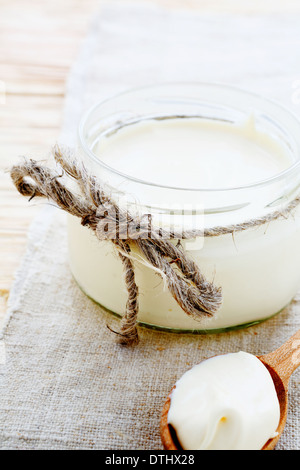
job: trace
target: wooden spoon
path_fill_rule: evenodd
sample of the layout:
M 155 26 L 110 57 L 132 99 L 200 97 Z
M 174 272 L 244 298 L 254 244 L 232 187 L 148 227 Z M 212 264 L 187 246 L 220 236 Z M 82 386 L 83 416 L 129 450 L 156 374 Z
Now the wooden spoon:
M 275 447 L 284 429 L 286 423 L 288 408 L 288 390 L 289 380 L 292 374 L 300 364 L 300 330 L 280 347 L 271 353 L 258 357 L 268 370 L 274 382 L 280 406 L 280 419 L 276 437 L 272 438 L 263 446 L 262 450 L 273 450 Z M 177 440 L 176 433 L 168 424 L 168 416 L 171 400 L 171 394 L 175 387 L 174 385 L 164 405 L 161 416 L 160 428 L 161 434 L 161 439 L 165 450 L 182 450 L 180 444 Z

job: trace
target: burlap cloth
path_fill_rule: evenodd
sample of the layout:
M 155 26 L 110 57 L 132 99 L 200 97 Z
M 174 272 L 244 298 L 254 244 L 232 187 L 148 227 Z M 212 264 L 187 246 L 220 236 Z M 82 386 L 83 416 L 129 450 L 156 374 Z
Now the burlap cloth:
M 0 449 L 146 449 L 153 450 L 162 449 L 159 432 L 159 424 L 162 405 L 172 385 L 189 367 L 212 355 L 242 350 L 256 354 L 263 354 L 276 348 L 300 327 L 300 305 L 296 300 L 286 310 L 267 322 L 247 329 L 218 335 L 199 336 L 172 334 L 140 328 L 141 343 L 135 348 L 120 347 L 106 325 L 118 328 L 118 319 L 104 312 L 83 294 L 72 277 L 69 268 L 64 214 L 51 206 L 46 206 L 31 227 L 27 252 L 17 274 L 9 301 L 9 311 L 0 341 Z M 74 146 L 76 129 L 81 112 L 97 100 L 127 88 L 167 80 L 216 80 L 240 85 L 278 99 L 299 112 L 298 99 L 292 99 L 300 56 L 300 39 L 299 18 L 294 16 L 245 16 L 199 14 L 194 11 L 167 11 L 154 6 L 110 2 L 102 7 L 99 16 L 93 19 L 90 30 L 69 79 L 64 122 L 61 141 Z M 299 373 L 295 372 L 290 383 L 290 404 L 287 425 L 277 449 L 300 449 L 299 402 Z

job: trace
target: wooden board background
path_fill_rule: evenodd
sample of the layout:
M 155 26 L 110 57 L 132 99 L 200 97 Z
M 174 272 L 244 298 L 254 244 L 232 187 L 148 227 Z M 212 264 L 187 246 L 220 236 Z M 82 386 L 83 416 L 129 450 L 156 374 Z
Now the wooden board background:
M 66 79 L 79 48 L 80 42 L 86 33 L 91 15 L 101 7 L 101 0 L 0 0 L 0 324 L 4 317 L 8 297 L 15 273 L 26 247 L 28 226 L 39 209 L 38 204 L 30 204 L 16 192 L 11 182 L 7 169 L 23 155 L 41 159 L 47 153 L 58 137 L 61 121 Z M 300 4 L 299 0 L 156 0 L 147 0 L 171 8 L 185 8 L 226 13 L 238 12 L 247 15 L 289 11 L 300 12 Z M 146 0 L 132 0 L 136 2 L 141 2 Z

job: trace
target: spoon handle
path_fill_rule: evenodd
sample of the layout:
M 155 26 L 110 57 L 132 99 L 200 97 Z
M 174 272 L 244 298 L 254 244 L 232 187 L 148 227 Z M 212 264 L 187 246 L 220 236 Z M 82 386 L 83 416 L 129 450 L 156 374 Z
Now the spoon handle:
M 273 368 L 281 378 L 283 382 L 287 384 L 292 374 L 300 365 L 300 329 L 299 331 L 295 334 L 280 347 L 274 351 L 268 354 L 261 356 L 261 358 L 265 364 L 267 364 Z

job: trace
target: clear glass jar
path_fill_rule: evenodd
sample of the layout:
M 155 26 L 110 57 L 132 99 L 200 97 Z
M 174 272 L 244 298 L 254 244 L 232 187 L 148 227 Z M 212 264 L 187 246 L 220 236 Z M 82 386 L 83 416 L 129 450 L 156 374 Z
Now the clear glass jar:
M 195 83 L 170 83 L 129 91 L 97 104 L 85 114 L 79 126 L 79 155 L 91 172 L 104 182 L 120 197 L 131 194 L 130 207 L 139 206 L 150 210 L 155 220 L 164 221 L 165 214 L 171 211 L 178 225 L 184 222 L 186 228 L 190 223 L 191 212 L 186 211 L 186 207 L 199 208 L 199 220 L 205 229 L 217 226 L 228 226 L 267 216 L 283 209 L 298 196 L 300 181 L 300 122 L 290 111 L 271 101 L 239 89 L 219 84 Z M 300 286 L 300 209 L 298 205 L 289 216 L 276 218 L 270 222 L 235 233 L 195 240 L 183 240 L 182 244 L 192 258 L 197 262 L 206 278 L 222 288 L 223 302 L 219 312 L 210 319 L 194 320 L 186 315 L 165 287 L 163 281 L 155 271 L 141 262 L 135 261 L 136 282 L 139 288 L 139 324 L 173 330 L 206 333 L 247 326 L 266 319 L 282 310 L 292 299 Z M 291 162 L 288 168 L 272 177 L 246 185 L 209 189 L 165 186 L 151 181 L 142 180 L 121 172 L 103 162 L 95 150 L 99 141 L 112 135 L 119 129 L 144 121 L 151 120 L 199 118 L 207 121 L 222 122 L 234 126 L 247 118 L 251 112 L 255 117 L 256 127 L 262 132 L 269 135 L 285 149 Z M 111 241 L 99 241 L 89 229 L 81 226 L 79 220 L 69 215 L 68 229 L 70 266 L 75 279 L 86 294 L 106 309 L 120 316 L 124 313 L 127 297 L 123 274 L 123 267 Z

